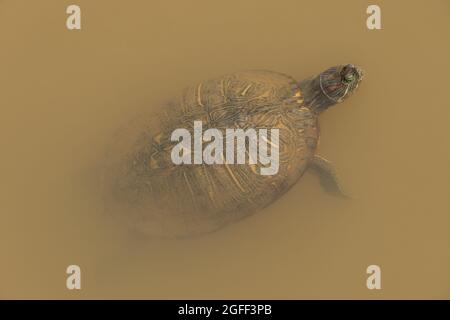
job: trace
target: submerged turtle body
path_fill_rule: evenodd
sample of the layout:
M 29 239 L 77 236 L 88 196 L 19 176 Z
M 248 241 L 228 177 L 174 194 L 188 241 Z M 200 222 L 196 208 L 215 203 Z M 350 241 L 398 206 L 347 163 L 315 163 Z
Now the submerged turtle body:
M 317 119 L 321 106 L 337 103 L 329 97 L 325 101 L 315 90 L 321 90 L 312 78 L 301 83 L 284 74 L 268 71 L 249 71 L 227 75 L 201 83 L 186 89 L 179 98 L 168 104 L 157 115 L 141 117 L 130 124 L 119 133 L 108 157 L 108 164 L 103 175 L 103 185 L 108 197 L 109 208 L 153 234 L 168 236 L 186 236 L 213 231 L 269 205 L 290 188 L 313 162 L 319 136 Z M 194 121 L 201 121 L 203 131 L 212 128 L 218 129 L 226 139 L 226 129 L 278 129 L 279 135 L 278 144 L 267 141 L 272 149 L 276 147 L 279 153 L 278 172 L 272 175 L 261 175 L 261 168 L 267 166 L 260 163 L 250 164 L 248 148 L 246 152 L 246 162 L 242 164 L 227 163 L 224 158 L 223 164 L 175 164 L 170 154 L 177 143 L 170 138 L 175 129 L 185 128 L 194 136 Z M 203 141 L 203 148 L 210 143 Z

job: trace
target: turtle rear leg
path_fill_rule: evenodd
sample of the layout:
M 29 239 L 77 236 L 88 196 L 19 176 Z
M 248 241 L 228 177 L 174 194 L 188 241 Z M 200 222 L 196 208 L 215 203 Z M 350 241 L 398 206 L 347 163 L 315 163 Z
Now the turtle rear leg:
M 326 192 L 332 195 L 341 197 L 346 198 L 350 198 L 348 194 L 344 190 L 340 183 L 335 170 L 330 161 L 316 154 L 312 159 L 309 165 L 309 169 L 311 169 L 319 176 L 320 182 L 322 186 Z

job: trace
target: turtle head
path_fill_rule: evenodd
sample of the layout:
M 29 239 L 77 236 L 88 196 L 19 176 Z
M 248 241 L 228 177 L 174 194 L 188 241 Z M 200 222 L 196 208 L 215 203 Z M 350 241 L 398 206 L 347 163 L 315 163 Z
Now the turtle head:
M 360 68 L 350 64 L 346 64 L 348 65 L 343 65 L 332 67 L 323 72 L 319 76 L 319 85 L 322 92 L 328 99 L 336 103 L 341 102 L 351 95 L 357 88 L 359 84 L 363 77 L 363 72 Z
M 308 80 L 301 82 L 300 84 L 304 92 L 307 93 L 307 100 L 309 100 L 309 105 L 315 110 L 320 113 L 329 107 L 343 101 L 350 96 L 356 90 L 364 75 L 362 69 L 351 64 L 345 64 L 331 67 L 318 75 Z

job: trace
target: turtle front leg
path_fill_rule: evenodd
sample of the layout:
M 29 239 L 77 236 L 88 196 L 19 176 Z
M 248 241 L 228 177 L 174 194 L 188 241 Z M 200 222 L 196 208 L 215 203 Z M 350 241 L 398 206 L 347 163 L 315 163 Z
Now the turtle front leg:
M 320 182 L 322 186 L 326 192 L 332 195 L 341 197 L 346 198 L 350 198 L 348 194 L 345 192 L 340 183 L 335 170 L 330 161 L 316 154 L 312 159 L 309 165 L 309 169 L 312 169 L 319 176 Z

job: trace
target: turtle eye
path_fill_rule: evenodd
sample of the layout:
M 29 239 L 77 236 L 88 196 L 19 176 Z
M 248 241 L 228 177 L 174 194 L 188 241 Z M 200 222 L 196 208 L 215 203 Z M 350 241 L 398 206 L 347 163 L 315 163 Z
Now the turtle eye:
M 342 82 L 346 83 L 347 84 L 348 84 L 354 81 L 355 77 L 354 73 L 352 72 L 351 72 L 344 74 L 342 77 Z

